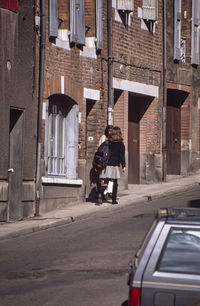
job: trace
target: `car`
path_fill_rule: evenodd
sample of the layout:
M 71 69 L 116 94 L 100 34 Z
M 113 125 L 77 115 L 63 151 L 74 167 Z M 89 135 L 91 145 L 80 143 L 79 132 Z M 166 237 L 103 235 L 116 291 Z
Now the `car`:
M 128 306 L 200 306 L 200 209 L 196 208 L 166 208 L 159 211 L 157 217 L 154 221 L 141 246 L 132 261 L 131 268 L 128 279 L 129 293 Z

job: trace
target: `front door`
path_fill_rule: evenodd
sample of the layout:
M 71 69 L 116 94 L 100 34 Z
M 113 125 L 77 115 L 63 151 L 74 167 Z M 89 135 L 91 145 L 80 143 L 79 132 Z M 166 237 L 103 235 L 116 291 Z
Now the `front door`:
M 179 175 L 180 173 L 181 154 L 181 140 L 180 142 L 181 136 L 181 112 L 180 103 L 178 103 L 178 96 L 177 96 L 168 92 L 167 100 L 166 133 L 166 146 L 167 152 L 166 150 L 167 166 L 167 174 L 175 175 Z
M 19 220 L 23 218 L 22 195 L 22 184 L 23 162 L 23 111 L 21 110 L 12 108 L 10 111 L 10 138 L 9 136 L 10 146 L 9 169 L 10 169 L 9 176 L 9 216 L 11 220 Z
M 131 184 L 139 184 L 139 103 L 136 103 L 136 101 L 134 101 L 134 96 L 130 96 L 129 98 L 128 117 L 128 183 Z

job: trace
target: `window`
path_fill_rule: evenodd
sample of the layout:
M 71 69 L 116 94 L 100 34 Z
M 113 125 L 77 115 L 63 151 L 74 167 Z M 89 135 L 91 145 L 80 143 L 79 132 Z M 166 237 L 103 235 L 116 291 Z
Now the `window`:
M 70 41 L 71 43 L 75 43 L 83 45 L 85 44 L 85 23 L 84 0 L 70 0 L 70 33 L 69 31 L 70 37 Z M 58 12 L 58 0 L 49 0 L 49 37 L 54 39 L 58 37 L 58 29 L 59 25 L 58 22 L 61 23 L 63 22 L 62 18 L 59 19 Z
M 102 0 L 96 0 L 96 46 L 97 50 L 101 50 L 102 49 L 103 41 L 102 37 L 103 33 L 102 15 L 103 13 L 103 4 Z
M 199 257 L 200 249 L 200 230 L 176 229 L 172 229 L 169 234 L 169 236 L 163 252 L 159 261 L 158 267 L 158 271 L 163 272 L 188 273 L 186 274 L 200 274 L 200 269 L 199 271 L 200 263 L 200 255 Z
M 143 0 L 142 11 L 142 16 L 143 16 L 142 18 L 146 20 L 152 21 L 156 21 L 157 19 L 157 0 Z
M 70 0 L 70 42 L 71 42 L 84 45 L 85 43 L 85 24 L 84 5 L 84 0 Z
M 126 28 L 129 24 L 130 26 L 130 14 L 134 9 L 134 0 L 116 0 L 116 7 L 118 15 L 120 19 L 120 23 L 121 21 L 125 26 Z
M 45 150 L 47 174 L 53 176 L 60 176 L 73 179 L 77 178 L 78 145 L 78 105 L 73 103 L 72 101 L 64 98 L 63 95 L 53 95 L 47 103 L 46 139 L 46 150 Z
M 0 8 L 4 8 L 15 12 L 18 12 L 18 0 L 0 0 Z
M 181 0 L 174 0 L 174 60 L 175 60 L 179 61 L 181 58 Z
M 55 104 L 51 104 L 49 108 L 49 112 L 48 123 L 49 130 L 48 155 L 48 173 L 53 174 L 62 175 L 65 173 L 64 162 L 64 122 L 65 116 L 63 111 L 61 107 Z
M 192 30 L 191 49 L 191 64 L 194 65 L 198 65 L 199 63 L 199 38 L 200 32 L 199 28 L 200 22 L 200 0 L 192 0 Z

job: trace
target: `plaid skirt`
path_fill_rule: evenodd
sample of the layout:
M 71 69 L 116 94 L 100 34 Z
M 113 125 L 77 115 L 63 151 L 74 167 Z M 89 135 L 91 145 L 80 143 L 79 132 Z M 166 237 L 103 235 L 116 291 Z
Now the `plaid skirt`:
M 104 178 L 119 179 L 120 177 L 120 167 L 118 166 L 108 166 L 104 169 L 103 169 L 99 176 L 99 178 Z

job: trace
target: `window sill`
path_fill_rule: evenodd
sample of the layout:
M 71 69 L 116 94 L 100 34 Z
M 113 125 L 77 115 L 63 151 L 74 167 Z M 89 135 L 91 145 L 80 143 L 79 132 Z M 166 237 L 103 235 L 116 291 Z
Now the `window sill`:
M 71 185 L 82 185 L 83 183 L 82 179 L 70 179 L 58 177 L 42 177 L 42 183 L 45 184 L 54 184 Z

